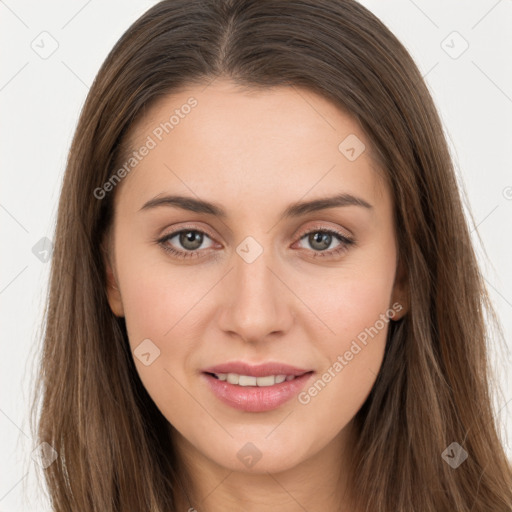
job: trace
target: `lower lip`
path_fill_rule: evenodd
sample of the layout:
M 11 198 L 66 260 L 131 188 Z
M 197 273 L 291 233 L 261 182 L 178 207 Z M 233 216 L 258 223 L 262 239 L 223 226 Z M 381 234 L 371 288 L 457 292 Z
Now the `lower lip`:
M 263 412 L 276 409 L 298 394 L 308 381 L 315 374 L 311 372 L 305 374 L 290 381 L 285 381 L 281 383 L 263 387 L 253 386 L 242 386 L 230 384 L 226 381 L 222 381 L 206 373 L 201 374 L 207 381 L 214 394 L 224 403 L 234 408 L 248 412 Z

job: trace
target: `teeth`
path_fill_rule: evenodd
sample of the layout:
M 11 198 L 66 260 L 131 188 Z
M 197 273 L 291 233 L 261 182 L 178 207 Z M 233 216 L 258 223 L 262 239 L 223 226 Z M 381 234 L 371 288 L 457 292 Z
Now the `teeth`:
M 239 382 L 239 375 L 230 373 L 228 373 L 227 376 L 227 381 L 231 384 L 238 384 Z
M 231 384 L 243 386 L 254 386 L 265 387 L 270 386 L 284 382 L 293 380 L 296 377 L 292 375 L 287 376 L 285 375 L 274 375 L 259 377 L 240 375 L 232 373 L 225 374 L 225 373 L 214 374 L 220 381 L 226 381 Z

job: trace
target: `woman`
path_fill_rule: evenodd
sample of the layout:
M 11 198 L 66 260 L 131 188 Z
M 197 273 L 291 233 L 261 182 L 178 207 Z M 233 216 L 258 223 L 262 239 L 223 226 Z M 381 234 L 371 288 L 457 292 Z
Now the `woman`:
M 512 473 L 499 438 L 491 405 L 487 371 L 485 311 L 493 315 L 471 242 L 439 116 L 419 71 L 406 50 L 381 22 L 357 2 L 336 0 L 304 1 L 165 0 L 153 7 L 127 30 L 105 61 L 89 93 L 72 144 L 59 206 L 40 382 L 41 411 L 36 435 L 59 455 L 44 471 L 54 511 L 195 510 L 200 512 L 226 510 L 503 511 L 512 509 Z

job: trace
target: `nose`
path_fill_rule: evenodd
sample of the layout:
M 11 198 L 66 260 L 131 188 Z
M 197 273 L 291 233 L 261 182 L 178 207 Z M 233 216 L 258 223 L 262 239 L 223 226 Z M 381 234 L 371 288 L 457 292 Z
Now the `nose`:
M 275 336 L 284 334 L 290 327 L 293 321 L 292 306 L 293 294 L 286 285 L 280 270 L 271 257 L 269 250 L 265 250 L 254 261 L 249 262 L 235 253 L 233 257 L 234 268 L 223 281 L 223 292 L 222 309 L 219 319 L 219 326 L 223 331 L 237 336 L 247 342 L 258 343 L 268 338 L 271 334 Z

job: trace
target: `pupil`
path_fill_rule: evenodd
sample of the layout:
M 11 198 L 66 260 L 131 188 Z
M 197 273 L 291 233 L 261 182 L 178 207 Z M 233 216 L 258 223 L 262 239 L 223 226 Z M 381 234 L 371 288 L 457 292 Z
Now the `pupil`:
M 185 249 L 194 250 L 200 247 L 202 243 L 202 234 L 198 232 L 192 231 L 184 232 L 180 235 L 180 242 Z
M 310 243 L 311 241 L 313 248 L 317 242 L 321 242 L 317 245 L 317 249 L 323 250 L 329 247 L 331 239 L 331 235 L 328 233 L 321 233 L 317 232 L 312 235 L 312 237 L 310 234 Z

